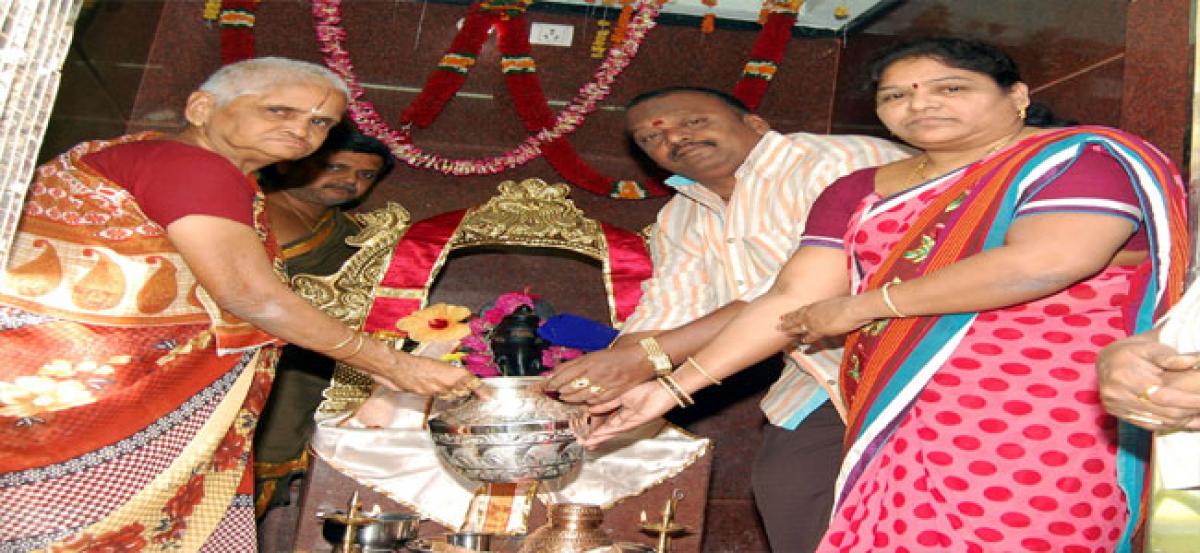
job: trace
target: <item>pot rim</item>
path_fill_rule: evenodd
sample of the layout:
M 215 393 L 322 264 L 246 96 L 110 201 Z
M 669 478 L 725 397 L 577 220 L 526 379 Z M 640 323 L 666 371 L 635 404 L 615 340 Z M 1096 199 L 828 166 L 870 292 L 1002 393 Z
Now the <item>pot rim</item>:
M 544 431 L 570 430 L 571 426 L 570 421 L 528 421 L 509 423 L 458 425 L 450 424 L 433 417 L 427 423 L 432 434 L 475 435 L 487 435 Z

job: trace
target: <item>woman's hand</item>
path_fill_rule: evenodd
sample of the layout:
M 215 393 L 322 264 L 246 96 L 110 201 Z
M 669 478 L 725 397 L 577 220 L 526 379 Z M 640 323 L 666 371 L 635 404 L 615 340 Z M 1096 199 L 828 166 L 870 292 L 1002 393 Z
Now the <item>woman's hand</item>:
M 560 399 L 567 402 L 596 404 L 612 400 L 633 387 L 652 378 L 653 370 L 648 367 L 644 351 L 638 346 L 634 345 L 593 352 L 565 363 L 555 368 L 553 375 L 547 383 L 547 389 L 558 391 Z
M 783 332 L 797 337 L 801 343 L 812 344 L 829 337 L 842 335 L 871 322 L 874 318 L 867 315 L 859 309 L 862 296 L 839 296 L 808 305 L 783 315 L 778 328 Z
M 378 382 L 390 388 L 427 396 L 434 395 L 461 397 L 468 395 L 480 386 L 480 380 L 466 369 L 443 362 L 398 351 L 392 350 L 392 363 L 386 368 L 371 376 Z
M 677 404 L 658 382 L 650 381 L 641 384 L 624 393 L 616 399 L 603 404 L 591 406 L 588 411 L 593 414 L 612 413 L 602 424 L 591 431 L 587 438 L 581 441 L 582 445 L 590 450 L 617 436 L 659 418 Z
M 1181 428 L 1196 430 L 1200 428 L 1200 372 L 1192 369 L 1200 359 L 1200 354 L 1184 355 L 1150 337 L 1134 336 L 1110 344 L 1101 352 L 1097 363 L 1101 399 L 1108 412 L 1130 423 L 1148 430 L 1159 430 Z

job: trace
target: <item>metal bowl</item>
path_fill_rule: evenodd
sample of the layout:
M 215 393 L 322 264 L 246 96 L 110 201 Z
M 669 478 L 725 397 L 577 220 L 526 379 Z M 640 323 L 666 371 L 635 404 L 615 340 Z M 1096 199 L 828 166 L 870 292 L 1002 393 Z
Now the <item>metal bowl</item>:
M 556 479 L 570 472 L 583 458 L 583 448 L 577 442 L 575 430 L 581 427 L 586 414 L 582 408 L 567 405 L 547 397 L 542 391 L 545 379 L 541 377 L 501 377 L 484 379 L 481 396 L 429 419 L 429 428 L 440 460 L 468 479 L 486 482 L 521 482 Z
M 355 527 L 355 542 L 363 547 L 392 549 L 409 540 L 416 538 L 421 520 L 419 515 L 408 513 L 387 512 L 375 514 L 365 514 L 360 517 L 366 521 Z M 342 542 L 346 527 L 346 517 L 343 511 L 317 512 L 317 517 L 325 521 L 322 532 L 325 539 L 331 543 L 338 544 Z

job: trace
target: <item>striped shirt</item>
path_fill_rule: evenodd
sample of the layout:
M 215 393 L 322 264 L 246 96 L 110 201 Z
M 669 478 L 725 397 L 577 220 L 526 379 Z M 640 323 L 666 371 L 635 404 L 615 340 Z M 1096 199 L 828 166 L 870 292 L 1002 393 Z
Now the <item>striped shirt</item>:
M 822 190 L 837 178 L 861 168 L 883 164 L 910 155 L 902 147 L 880 139 L 858 136 L 821 135 L 802 133 L 785 135 L 770 130 L 756 145 L 735 174 L 736 185 L 728 204 L 705 186 L 689 182 L 661 209 L 649 246 L 654 265 L 653 276 L 642 283 L 643 296 L 622 330 L 626 333 L 672 329 L 691 322 L 734 300 L 750 301 L 768 290 L 779 270 L 799 244 L 808 210 Z M 810 355 L 793 352 L 780 378 L 761 402 L 770 423 L 791 429 L 830 396 L 812 375 L 816 374 L 827 387 L 833 387 L 841 354 L 839 349 Z

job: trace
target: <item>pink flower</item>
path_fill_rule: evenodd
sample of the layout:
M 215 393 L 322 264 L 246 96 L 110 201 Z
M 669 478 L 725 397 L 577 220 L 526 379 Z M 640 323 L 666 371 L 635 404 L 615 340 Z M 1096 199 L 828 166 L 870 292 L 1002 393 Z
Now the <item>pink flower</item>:
M 511 314 L 519 307 L 524 305 L 534 309 L 534 298 L 527 294 L 516 292 L 509 292 L 498 297 L 493 308 L 485 312 L 483 318 L 489 323 L 493 325 L 499 324 L 503 318 Z
M 470 319 L 468 325 L 472 334 L 478 336 L 484 335 L 491 327 L 484 319 L 480 318 Z
M 471 366 L 478 365 L 490 365 L 492 362 L 492 355 L 485 353 L 468 353 L 463 359 L 463 363 Z
M 463 358 L 463 362 L 467 369 L 477 376 L 482 377 L 500 376 L 501 373 L 492 361 L 491 355 L 483 353 L 469 353 Z
M 494 308 L 484 312 L 481 320 L 492 326 L 498 325 L 508 313 L 503 312 L 500 308 Z
M 468 369 L 475 375 L 481 378 L 487 378 L 491 377 L 502 376 L 501 372 L 495 366 L 489 365 L 482 365 L 480 366 L 468 366 Z
M 495 303 L 495 309 L 502 310 L 505 316 L 514 312 L 519 306 L 524 305 L 534 308 L 534 298 L 527 294 L 516 292 L 509 292 L 498 297 Z
M 489 350 L 489 345 L 482 337 L 476 334 L 472 334 L 463 338 L 459 346 L 461 347 L 474 352 L 485 352 Z

